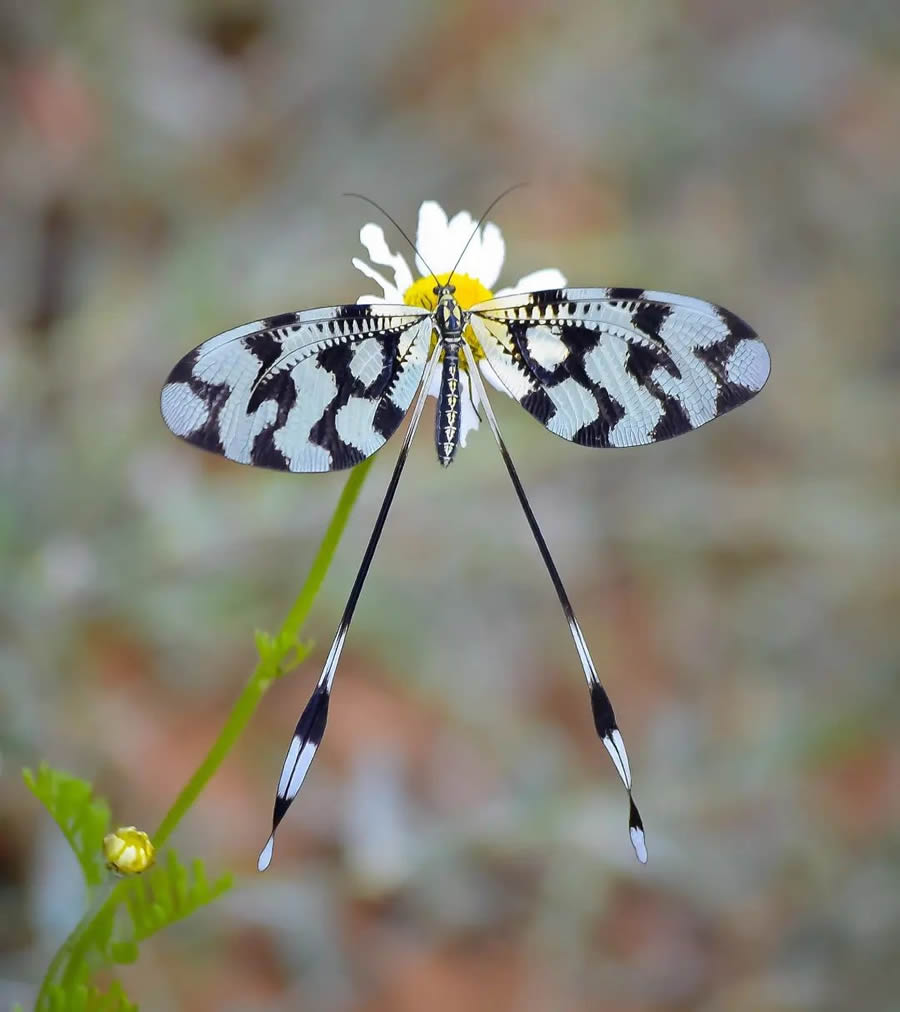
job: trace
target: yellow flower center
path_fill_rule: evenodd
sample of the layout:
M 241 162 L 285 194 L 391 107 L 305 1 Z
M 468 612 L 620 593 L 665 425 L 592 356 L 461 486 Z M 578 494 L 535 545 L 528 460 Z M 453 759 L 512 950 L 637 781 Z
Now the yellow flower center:
M 446 285 L 450 279 L 449 272 L 422 278 L 414 282 L 406 291 L 403 297 L 406 304 L 433 310 L 437 304 L 437 297 L 434 293 L 434 287 Z M 453 274 L 453 281 L 455 291 L 454 296 L 461 308 L 467 309 L 476 304 L 493 298 L 493 293 L 478 280 L 463 274 Z
M 434 287 L 447 285 L 451 276 L 448 272 L 433 276 L 423 277 L 413 283 L 406 291 L 403 296 L 405 304 L 416 306 L 431 310 L 436 309 L 437 297 L 434 292 Z M 452 277 L 452 282 L 455 288 L 454 297 L 462 309 L 468 309 L 474 305 L 493 298 L 493 293 L 478 280 L 467 275 L 454 273 Z M 467 325 L 464 329 L 463 336 L 477 359 L 481 359 L 484 353 L 471 327 Z M 468 369 L 466 359 L 461 356 L 460 367 L 464 370 Z M 433 350 L 436 335 L 433 335 L 431 349 Z

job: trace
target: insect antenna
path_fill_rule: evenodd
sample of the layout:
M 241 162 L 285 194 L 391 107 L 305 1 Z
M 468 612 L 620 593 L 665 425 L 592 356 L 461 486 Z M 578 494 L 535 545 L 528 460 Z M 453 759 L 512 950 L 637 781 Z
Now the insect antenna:
M 629 808 L 628 822 L 630 839 L 637 858 L 642 864 L 647 862 L 647 850 L 642 820 L 632 794 L 632 780 L 630 767 L 623 739 L 617 725 L 611 702 L 599 677 L 574 611 L 505 444 L 484 387 L 473 352 L 465 341 L 462 347 L 468 366 L 468 373 L 484 408 L 489 424 L 544 563 L 555 589 L 574 642 L 588 686 L 592 711 L 596 730 L 613 763 L 628 794 Z
M 439 288 L 439 283 L 436 274 L 427 263 L 424 258 L 418 250 L 416 246 L 396 220 L 383 208 L 374 200 L 364 195 L 353 192 L 344 192 L 342 196 L 353 197 L 360 199 L 374 207 L 390 221 L 411 247 L 416 257 L 421 260 Z
M 526 182 L 519 182 L 509 187 L 505 190 L 489 204 L 488 208 L 484 211 L 465 245 L 448 278 L 448 286 L 473 238 L 478 232 L 491 210 L 506 196 L 513 191 L 528 185 Z

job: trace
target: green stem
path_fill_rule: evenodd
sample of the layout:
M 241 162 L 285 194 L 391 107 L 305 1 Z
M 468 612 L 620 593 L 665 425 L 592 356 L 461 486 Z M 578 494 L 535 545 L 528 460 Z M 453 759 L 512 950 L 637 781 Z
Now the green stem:
M 111 916 L 115 908 L 124 897 L 125 881 L 115 881 L 110 872 L 110 877 L 107 881 L 108 892 L 104 900 L 101 892 L 66 938 L 52 959 L 44 978 L 35 1003 L 35 1011 L 40 1012 L 51 1007 L 50 989 L 58 980 L 64 990 L 73 983 L 86 952 L 89 948 L 94 927 L 103 915 Z
M 161 848 L 212 777 L 248 723 L 272 679 L 263 678 L 265 662 L 261 660 L 257 664 L 250 678 L 232 708 L 222 730 L 205 757 L 180 792 L 152 837 L 155 849 Z
M 272 682 L 285 673 L 285 662 L 291 659 L 296 662 L 303 653 L 299 643 L 299 634 L 325 578 L 354 505 L 373 461 L 371 457 L 358 465 L 350 472 L 334 513 L 301 589 L 275 637 L 256 637 L 261 649 L 260 659 L 233 707 L 220 734 L 163 819 L 153 838 L 155 848 L 162 847 L 216 771 L 252 717 L 259 702 Z M 103 916 L 109 916 L 124 898 L 126 881 L 117 883 L 103 902 L 87 912 L 65 940 L 51 961 L 37 997 L 35 1008 L 39 1010 L 50 1009 L 50 989 L 61 976 L 63 982 L 72 981 L 90 946 L 94 926 Z
M 352 469 L 305 582 L 281 626 L 279 637 L 284 637 L 296 643 L 299 633 L 318 594 L 328 570 L 333 556 L 362 486 L 374 461 L 374 456 L 365 459 Z
M 220 734 L 165 816 L 152 839 L 157 850 L 163 845 L 214 774 L 250 720 L 260 700 L 272 682 L 282 673 L 281 667 L 291 651 L 298 647 L 299 633 L 324 580 L 354 504 L 373 460 L 368 458 L 351 471 L 331 520 L 303 585 L 272 643 L 272 648 L 262 656 L 232 709 Z

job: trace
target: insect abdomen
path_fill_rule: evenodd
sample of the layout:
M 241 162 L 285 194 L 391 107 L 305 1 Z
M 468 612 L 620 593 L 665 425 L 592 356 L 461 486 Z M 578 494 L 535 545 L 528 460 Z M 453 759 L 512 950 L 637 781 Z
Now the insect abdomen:
M 459 444 L 460 422 L 459 345 L 454 343 L 445 346 L 437 408 L 435 416 L 435 440 L 440 463 L 446 467 L 451 463 Z

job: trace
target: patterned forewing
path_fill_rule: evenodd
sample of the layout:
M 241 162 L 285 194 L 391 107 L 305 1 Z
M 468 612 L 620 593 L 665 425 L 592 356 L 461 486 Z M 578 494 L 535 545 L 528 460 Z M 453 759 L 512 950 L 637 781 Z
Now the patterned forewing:
M 161 410 L 168 427 L 188 442 L 242 463 L 295 472 L 322 472 L 350 467 L 377 451 L 399 426 L 421 381 L 432 331 L 431 315 L 425 310 L 407 306 L 351 305 L 286 314 L 257 321 L 217 335 L 187 354 L 172 371 L 162 391 Z
M 472 307 L 469 322 L 487 360 L 505 389 L 553 433 L 582 445 L 596 447 L 641 445 L 669 438 L 694 429 L 747 401 L 763 387 L 769 374 L 769 353 L 750 326 L 728 310 L 694 298 L 640 289 L 611 288 L 553 290 L 498 298 Z

